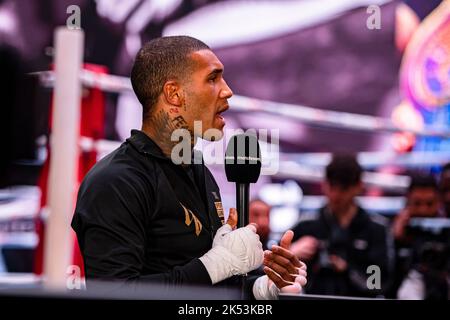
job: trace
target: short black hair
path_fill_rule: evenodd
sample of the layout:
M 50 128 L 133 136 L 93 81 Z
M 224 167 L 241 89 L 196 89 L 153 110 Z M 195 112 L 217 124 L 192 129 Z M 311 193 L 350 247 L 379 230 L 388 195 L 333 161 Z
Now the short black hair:
M 412 175 L 410 184 L 408 188 L 408 193 L 410 193 L 416 189 L 421 188 L 428 188 L 432 189 L 437 192 L 439 191 L 437 182 L 436 182 L 435 178 L 431 175 Z
M 177 80 L 181 81 L 189 71 L 193 65 L 189 55 L 193 52 L 201 50 L 211 50 L 206 44 L 199 40 L 188 36 L 169 36 L 154 39 L 148 42 L 140 49 L 135 58 L 131 73 L 131 81 L 133 89 L 139 101 L 143 107 L 143 120 L 148 115 L 152 108 L 156 103 L 165 83 L 169 80 Z
M 335 185 L 345 188 L 352 187 L 358 185 L 361 181 L 362 169 L 357 160 L 355 155 L 351 154 L 334 154 L 331 162 L 327 165 L 326 170 L 326 179 L 329 184 L 334 186 Z

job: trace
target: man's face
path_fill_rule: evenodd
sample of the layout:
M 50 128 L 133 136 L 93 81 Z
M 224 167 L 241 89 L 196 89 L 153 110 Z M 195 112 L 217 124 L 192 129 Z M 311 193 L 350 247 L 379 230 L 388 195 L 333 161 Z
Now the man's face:
M 254 201 L 250 203 L 249 210 L 249 222 L 258 224 L 258 233 L 262 239 L 268 239 L 270 232 L 270 208 L 267 204 L 260 201 Z
M 336 184 L 331 184 L 328 182 L 323 183 L 323 190 L 325 195 L 328 199 L 328 205 L 332 212 L 339 212 L 348 209 L 353 202 L 354 198 L 360 193 L 361 189 L 361 185 L 359 184 L 354 186 L 346 187 L 341 186 Z
M 225 121 L 221 114 L 229 108 L 227 99 L 231 97 L 233 93 L 223 78 L 223 70 L 224 68 L 222 64 L 212 51 L 208 50 L 201 50 L 192 53 L 191 58 L 194 64 L 193 73 L 189 75 L 184 88 L 185 94 L 185 98 L 186 118 L 189 127 L 194 131 L 194 121 L 201 121 L 202 125 L 202 135 L 209 129 L 216 129 L 216 133 L 221 134 L 214 139 L 222 138 Z M 211 140 L 210 137 L 205 136 L 204 139 Z
M 439 196 L 437 190 L 431 188 L 416 188 L 411 191 L 408 196 L 407 205 L 409 212 L 412 217 L 433 217 L 437 216 L 439 207 Z

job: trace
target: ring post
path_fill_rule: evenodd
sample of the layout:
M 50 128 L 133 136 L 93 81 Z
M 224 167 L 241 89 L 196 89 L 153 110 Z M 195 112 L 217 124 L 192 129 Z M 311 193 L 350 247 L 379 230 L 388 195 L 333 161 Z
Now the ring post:
M 66 27 L 58 27 L 55 32 L 55 83 L 53 97 L 52 124 L 50 143 L 51 156 L 50 164 L 48 192 L 49 215 L 46 224 L 44 250 L 44 286 L 49 289 L 66 289 L 66 272 L 72 263 L 73 249 L 73 240 L 70 227 L 70 223 L 73 212 L 77 181 L 79 148 L 81 92 L 80 72 L 82 64 L 84 47 L 84 34 L 82 30 L 70 30 Z

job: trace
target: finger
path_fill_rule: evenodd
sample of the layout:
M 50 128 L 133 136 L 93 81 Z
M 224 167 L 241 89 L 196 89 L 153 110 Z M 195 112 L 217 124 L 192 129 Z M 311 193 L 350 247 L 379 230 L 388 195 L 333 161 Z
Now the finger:
M 305 270 L 307 270 L 307 266 L 304 262 L 299 260 L 299 261 L 301 265 L 300 269 L 307 271 Z
M 232 228 L 233 230 L 237 225 L 237 212 L 236 208 L 230 208 L 229 213 L 229 215 L 226 223 L 230 225 Z
M 289 249 L 291 245 L 294 235 L 293 231 L 289 230 L 285 232 L 280 241 L 280 245 L 282 248 Z
M 286 268 L 280 265 L 273 261 L 269 261 L 265 260 L 264 263 L 265 266 L 268 267 L 274 271 L 280 276 L 281 276 L 283 280 L 290 282 L 294 282 L 297 275 L 299 274 L 295 271 L 294 270 L 295 274 L 293 276 L 290 271 Z
M 273 247 L 272 245 L 272 251 L 273 253 L 284 257 L 291 261 L 292 264 L 297 267 L 301 267 L 302 266 L 298 258 L 289 250 L 283 248 L 279 246 L 274 245 Z
M 307 271 L 303 269 L 299 268 L 301 269 L 298 269 L 298 275 L 300 275 L 306 277 L 307 275 Z
M 284 267 L 289 273 L 294 274 L 298 274 L 300 269 L 300 268 L 292 264 L 290 260 L 281 256 L 274 254 L 270 251 L 266 251 L 264 257 L 264 264 L 270 267 L 269 263 L 273 262 L 278 264 L 279 265 Z
M 295 278 L 295 282 L 300 284 L 302 287 L 306 285 L 307 281 L 306 276 L 298 276 Z
M 286 293 L 299 293 L 302 291 L 302 287 L 306 285 L 307 281 L 306 277 L 300 276 L 296 277 L 294 282 L 290 282 L 282 279 L 280 275 L 278 274 L 273 270 L 265 266 L 264 271 L 269 278 L 269 281 L 272 281 L 278 288 L 282 289 L 281 292 Z
M 273 270 L 268 267 L 264 267 L 264 269 L 263 269 L 265 273 L 271 281 L 273 281 L 276 286 L 281 289 L 282 288 L 288 285 L 292 285 L 294 283 L 292 282 L 288 282 L 282 279 L 280 275 L 279 275 Z
M 257 231 L 257 224 L 255 223 L 251 223 L 246 226 L 246 227 L 250 229 L 251 230 L 256 233 Z

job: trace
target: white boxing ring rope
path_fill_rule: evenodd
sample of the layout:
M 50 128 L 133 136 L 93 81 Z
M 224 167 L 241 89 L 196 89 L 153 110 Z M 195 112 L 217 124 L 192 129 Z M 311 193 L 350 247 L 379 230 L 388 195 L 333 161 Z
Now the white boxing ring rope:
M 391 119 L 359 114 L 334 111 L 320 109 L 299 105 L 289 104 L 264 100 L 237 95 L 233 95 L 229 100 L 232 107 L 232 112 L 248 112 L 255 111 L 280 116 L 292 118 L 301 122 L 325 127 L 372 132 L 383 132 L 387 133 L 404 132 L 408 132 L 420 137 L 429 137 L 450 138 L 450 131 L 446 130 L 438 130 L 427 128 L 420 130 L 415 130 L 407 128 L 401 128 L 395 125 Z M 95 87 L 107 92 L 113 92 L 118 93 L 132 90 L 130 79 L 126 77 L 105 74 L 101 74 L 88 70 L 81 70 L 80 79 L 83 85 L 87 87 Z M 45 71 L 32 73 L 40 77 L 41 83 L 48 87 L 52 87 L 54 80 L 54 75 L 53 71 Z
M 323 110 L 297 105 L 266 101 L 242 96 L 235 95 L 229 100 L 233 111 L 245 113 L 255 111 L 280 116 L 288 116 L 305 123 L 350 130 L 392 133 L 409 131 L 394 125 L 390 119 L 350 113 Z M 364 168 L 374 168 L 393 164 L 408 167 L 438 166 L 450 161 L 450 154 L 443 152 L 412 152 L 405 154 L 374 152 L 358 153 L 358 160 Z M 328 163 L 331 157 L 331 153 L 284 153 L 280 152 L 280 169 L 277 176 L 284 178 L 292 178 L 312 182 L 320 181 L 323 176 L 316 166 L 323 167 Z M 80 82 L 87 87 L 95 87 L 107 92 L 119 93 L 132 90 L 130 79 L 126 77 L 96 73 L 89 70 L 82 70 L 80 74 Z M 366 184 L 392 190 L 405 190 L 410 182 L 410 177 L 384 173 L 366 172 L 363 179 Z M 120 143 L 115 141 L 101 140 L 93 140 L 87 137 L 80 137 L 80 146 L 83 151 L 88 151 L 94 148 L 101 154 L 106 154 L 118 147 Z M 422 136 L 431 137 L 450 138 L 450 131 L 438 130 L 410 130 L 409 132 Z M 33 72 L 39 77 L 42 84 L 46 87 L 52 88 L 56 79 L 53 71 Z
M 279 170 L 275 175 L 277 178 L 296 179 L 307 182 L 319 182 L 323 180 L 323 167 L 327 164 L 316 166 L 318 165 L 303 164 L 293 160 L 295 158 L 285 153 L 280 153 Z M 383 189 L 395 191 L 404 191 L 408 186 L 410 182 L 410 178 L 406 176 L 385 173 L 371 172 L 363 172 L 363 181 L 366 185 L 379 187 Z M 121 142 L 102 140 L 94 140 L 91 138 L 81 136 L 79 145 L 81 149 L 86 152 L 94 150 L 98 152 L 100 158 L 105 155 L 114 150 L 121 144 Z M 383 166 L 386 162 L 382 162 Z

